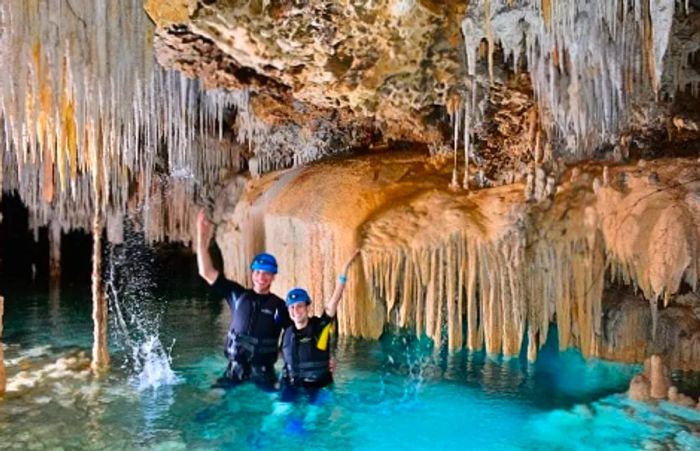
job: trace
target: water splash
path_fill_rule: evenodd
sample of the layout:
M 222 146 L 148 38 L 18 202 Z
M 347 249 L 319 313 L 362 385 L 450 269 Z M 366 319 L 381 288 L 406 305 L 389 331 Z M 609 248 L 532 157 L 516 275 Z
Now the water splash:
M 135 365 L 134 369 L 137 374 L 131 378 L 131 382 L 135 384 L 139 390 L 144 390 L 150 388 L 157 388 L 163 385 L 173 385 L 179 383 L 180 380 L 171 368 L 172 361 L 171 354 L 175 342 L 168 348 L 164 348 L 158 336 L 156 335 L 150 335 L 137 347 L 132 348 Z
M 435 359 L 432 344 L 429 340 L 418 339 L 410 333 L 402 333 L 398 331 L 397 335 L 390 335 L 389 343 L 382 343 L 385 347 L 384 352 L 386 356 L 386 361 L 384 365 L 384 371 L 385 375 L 396 373 L 404 376 L 400 404 L 416 401 L 425 387 L 426 383 L 434 377 L 434 373 L 439 370 Z M 387 389 L 385 378 L 380 381 L 383 390 Z
M 127 223 L 124 243 L 119 245 L 110 244 L 107 274 L 107 291 L 109 296 L 113 334 L 118 345 L 125 353 L 124 367 L 130 372 L 129 382 L 140 391 L 178 384 L 181 380 L 172 369 L 172 351 L 175 341 L 168 347 L 162 344 L 160 336 L 160 319 L 166 303 L 154 295 L 155 282 L 152 272 L 153 259 L 151 250 L 145 243 L 143 234 L 132 231 L 131 223 Z

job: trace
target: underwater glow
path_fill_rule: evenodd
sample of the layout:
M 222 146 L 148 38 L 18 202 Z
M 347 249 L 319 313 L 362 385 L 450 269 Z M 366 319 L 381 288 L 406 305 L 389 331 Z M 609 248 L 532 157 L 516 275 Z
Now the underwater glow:
M 47 318 L 47 298 L 9 292 L 5 339 L 11 388 L 0 410 L 0 442 L 21 450 L 33 446 L 113 449 L 136 448 L 171 449 L 213 448 L 260 449 L 303 448 L 372 449 L 637 449 L 645 447 L 672 449 L 696 449 L 700 444 L 700 412 L 663 403 L 656 405 L 628 401 L 622 393 L 638 367 L 600 362 L 585 362 L 577 352 L 558 353 L 554 342 L 546 345 L 534 366 L 521 359 L 504 360 L 487 358 L 483 353 L 433 351 L 431 342 L 398 330 L 390 331 L 379 341 L 343 340 L 338 347 L 339 366 L 333 391 L 326 391 L 313 403 L 303 397 L 297 404 L 282 403 L 276 393 L 265 393 L 250 384 L 228 391 L 209 388 L 226 365 L 220 351 L 229 313 L 219 301 L 205 300 L 202 294 L 168 293 L 161 328 L 162 341 L 177 340 L 172 349 L 172 368 L 181 382 L 142 390 L 130 382 L 130 369 L 116 366 L 106 379 L 96 379 L 80 369 L 90 342 L 89 305 L 80 293 L 65 293 L 57 310 Z M 15 382 L 32 374 L 39 376 L 31 387 L 21 387 Z M 74 369 L 60 370 L 49 366 L 74 358 Z M 126 353 L 113 349 L 114 361 L 130 359 Z

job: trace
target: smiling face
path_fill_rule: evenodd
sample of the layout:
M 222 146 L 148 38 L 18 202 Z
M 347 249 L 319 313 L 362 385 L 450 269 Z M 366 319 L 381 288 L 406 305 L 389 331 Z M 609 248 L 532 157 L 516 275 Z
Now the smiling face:
M 272 273 L 267 271 L 261 270 L 253 270 L 252 275 L 253 289 L 256 293 L 261 294 L 266 294 L 270 292 L 271 284 L 276 276 Z
M 290 317 L 294 323 L 297 329 L 301 329 L 307 325 L 308 321 L 308 314 L 309 306 L 304 302 L 296 302 L 288 307 L 288 311 Z

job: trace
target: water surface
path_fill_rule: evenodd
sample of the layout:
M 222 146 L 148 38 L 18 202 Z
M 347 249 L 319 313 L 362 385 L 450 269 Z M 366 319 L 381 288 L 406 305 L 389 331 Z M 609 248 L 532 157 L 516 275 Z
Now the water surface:
M 340 340 L 337 352 L 339 362 L 335 386 L 312 405 L 306 398 L 295 404 L 281 402 L 276 393 L 266 393 L 249 384 L 227 391 L 210 387 L 226 365 L 221 350 L 229 313 L 223 302 L 208 297 L 202 286 L 146 296 L 138 306 L 137 321 L 122 312 L 134 342 L 146 340 L 139 326 L 155 330 L 166 356 L 169 352 L 175 380 L 160 380 L 158 361 L 146 386 L 139 382 L 145 367 L 134 363 L 140 359 L 119 333 L 119 325 L 112 324 L 112 371 L 100 380 L 82 370 L 90 353 L 92 328 L 90 294 L 85 291 L 63 292 L 59 299 L 26 291 L 6 293 L 5 342 L 11 390 L 0 404 L 0 449 L 297 449 L 700 449 L 700 412 L 675 407 L 667 403 L 652 406 L 628 401 L 623 393 L 637 367 L 596 361 L 587 363 L 575 352 L 557 353 L 554 339 L 548 343 L 536 365 L 530 365 L 522 359 L 492 359 L 480 353 L 434 351 L 430 342 L 398 331 L 389 332 L 378 342 L 350 339 Z

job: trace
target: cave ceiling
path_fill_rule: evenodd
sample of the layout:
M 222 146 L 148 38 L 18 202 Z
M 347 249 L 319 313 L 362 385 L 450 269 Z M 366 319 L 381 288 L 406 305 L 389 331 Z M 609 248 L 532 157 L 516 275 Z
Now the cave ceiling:
M 439 153 L 464 145 L 469 133 L 486 182 L 506 183 L 523 175 L 522 163 L 554 156 L 577 160 L 599 155 L 621 159 L 636 151 L 654 152 L 668 143 L 697 141 L 700 31 L 700 7 L 696 1 L 618 2 L 449 1 L 385 0 L 321 1 L 169 1 L 147 0 L 144 7 L 157 26 L 154 38 L 155 55 L 161 64 L 202 80 L 208 86 L 251 90 L 251 107 L 260 121 L 282 127 L 293 125 L 311 135 L 323 124 L 332 130 L 341 149 L 401 141 L 426 144 Z

